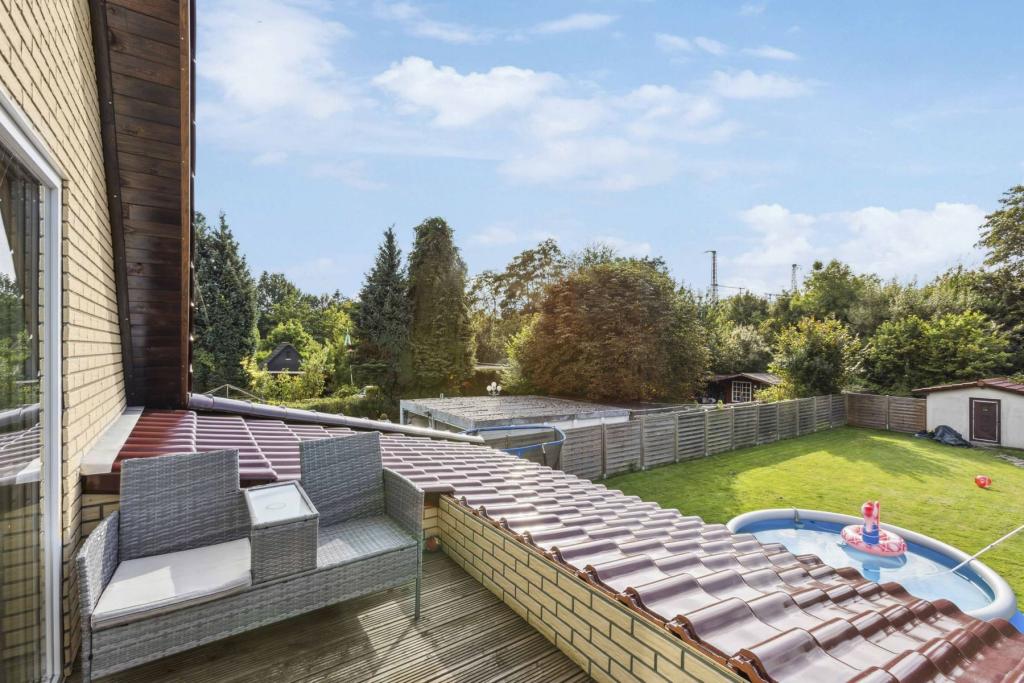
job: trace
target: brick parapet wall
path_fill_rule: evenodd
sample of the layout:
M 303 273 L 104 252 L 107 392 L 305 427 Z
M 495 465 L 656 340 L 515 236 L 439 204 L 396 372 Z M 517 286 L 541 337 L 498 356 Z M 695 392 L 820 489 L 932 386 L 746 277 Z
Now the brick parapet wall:
M 573 575 L 533 549 L 459 505 L 449 497 L 443 495 L 437 509 L 443 550 L 468 573 L 509 606 L 597 681 L 738 681 L 742 679 L 684 643 L 664 628 L 649 621 Z
M 667 630 L 652 623 L 571 574 L 563 568 L 456 503 L 449 496 L 427 495 L 423 521 L 424 537 L 440 536 L 443 550 L 472 577 L 497 596 L 597 681 L 736 681 L 741 679 L 684 643 Z M 83 531 L 87 535 L 103 519 L 119 508 L 119 496 L 115 494 L 84 494 L 82 503 Z
M 72 662 L 79 646 L 77 586 L 71 563 L 80 545 L 82 520 L 79 466 L 83 455 L 121 412 L 125 406 L 111 236 L 105 186 L 96 77 L 88 0 L 1 0 L 0 5 L 0 85 L 22 111 L 55 160 L 64 179 L 62 190 L 63 411 L 62 420 L 62 536 L 64 567 L 63 598 L 65 663 Z

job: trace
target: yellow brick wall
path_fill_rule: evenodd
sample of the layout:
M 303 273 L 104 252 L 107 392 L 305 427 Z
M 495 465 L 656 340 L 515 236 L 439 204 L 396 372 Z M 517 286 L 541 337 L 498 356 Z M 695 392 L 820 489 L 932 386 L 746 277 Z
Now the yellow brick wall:
M 69 565 L 81 541 L 81 513 L 79 471 L 80 458 L 125 407 L 110 228 L 106 198 L 95 71 L 88 0 L 0 0 L 0 84 L 24 113 L 46 145 L 63 176 L 63 373 L 64 413 L 62 417 L 63 451 L 63 538 L 65 567 L 64 598 L 66 659 L 70 662 L 78 648 L 77 587 Z
M 664 628 L 658 627 L 581 580 L 516 539 L 458 505 L 449 497 L 441 497 L 438 517 L 443 549 L 463 569 L 497 596 L 597 681 L 738 681 L 743 680 L 684 643 Z

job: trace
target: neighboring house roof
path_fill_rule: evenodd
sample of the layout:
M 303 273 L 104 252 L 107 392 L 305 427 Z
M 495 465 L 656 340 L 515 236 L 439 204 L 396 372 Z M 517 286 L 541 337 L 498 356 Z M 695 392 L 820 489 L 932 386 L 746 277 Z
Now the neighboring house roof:
M 757 373 L 739 372 L 741 373 L 723 374 L 718 374 L 713 377 L 712 382 L 718 382 L 741 378 L 750 380 L 758 383 L 772 385 L 779 385 L 783 380 L 778 376 L 771 373 Z
M 1008 378 L 1002 377 L 996 377 L 967 382 L 954 383 L 914 389 L 912 393 L 930 393 L 942 391 L 967 389 L 976 388 L 986 388 L 1004 391 L 1024 395 L 1024 384 L 1016 382 Z
M 854 568 L 832 569 L 813 555 L 795 556 L 779 544 L 763 544 L 750 534 L 732 534 L 723 524 L 713 524 L 535 463 L 477 444 L 382 433 L 381 446 L 384 465 L 429 492 L 450 494 L 462 505 L 658 625 L 662 625 L 689 644 L 756 681 L 816 677 L 822 680 L 849 680 L 864 673 L 870 681 L 916 680 L 941 673 L 954 680 L 1001 680 L 1024 660 L 1024 637 L 1004 620 L 985 622 L 969 617 L 945 599 L 931 602 L 915 598 L 896 583 L 879 584 L 864 579 Z M 351 429 L 296 424 L 231 415 L 200 415 L 190 411 L 154 411 L 142 417 L 120 458 L 179 451 L 239 447 L 246 461 L 242 477 L 271 472 L 276 479 L 298 478 L 300 441 L 352 434 Z M 948 657 L 955 657 L 956 665 L 946 666 Z
M 282 354 L 290 350 L 298 359 L 298 353 L 296 348 L 289 342 L 280 342 L 276 346 L 262 363 L 261 365 L 265 368 L 270 366 Z

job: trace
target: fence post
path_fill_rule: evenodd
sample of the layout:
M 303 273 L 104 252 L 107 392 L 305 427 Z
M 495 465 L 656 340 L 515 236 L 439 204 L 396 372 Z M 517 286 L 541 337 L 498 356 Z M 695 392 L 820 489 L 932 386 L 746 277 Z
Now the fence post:
M 607 478 L 607 424 L 602 421 L 601 426 L 601 450 L 600 454 L 601 460 L 601 478 Z
M 890 400 L 891 398 L 888 394 L 885 397 L 885 418 L 886 430 L 889 431 L 891 430 L 890 425 L 890 419 L 891 404 Z
M 646 450 L 645 446 L 646 438 L 646 415 L 642 414 L 640 417 L 640 470 L 642 471 L 646 469 Z
M 708 419 L 709 411 L 702 409 L 704 420 L 704 455 L 706 456 L 710 455 L 709 432 L 709 426 Z
M 736 408 L 730 408 L 730 451 L 735 450 L 735 422 Z
M 794 399 L 795 405 L 795 422 L 796 436 L 800 436 L 801 434 L 800 424 L 801 420 L 801 412 L 800 399 Z
M 760 445 L 760 422 L 761 404 L 757 403 L 755 407 L 755 445 Z
M 680 450 L 679 445 L 679 412 L 673 413 L 674 419 L 674 439 L 673 444 L 674 462 L 678 463 Z

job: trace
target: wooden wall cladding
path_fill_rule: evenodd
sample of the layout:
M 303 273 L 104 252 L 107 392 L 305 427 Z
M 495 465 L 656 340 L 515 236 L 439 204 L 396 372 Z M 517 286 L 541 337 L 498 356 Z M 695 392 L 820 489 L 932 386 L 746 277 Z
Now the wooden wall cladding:
M 109 207 L 113 238 L 126 391 L 129 403 L 154 407 L 185 408 L 190 381 L 191 229 L 193 160 L 193 9 L 189 0 L 91 0 Z

